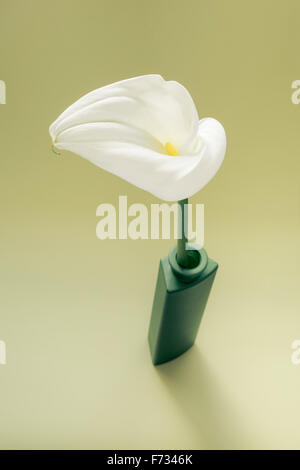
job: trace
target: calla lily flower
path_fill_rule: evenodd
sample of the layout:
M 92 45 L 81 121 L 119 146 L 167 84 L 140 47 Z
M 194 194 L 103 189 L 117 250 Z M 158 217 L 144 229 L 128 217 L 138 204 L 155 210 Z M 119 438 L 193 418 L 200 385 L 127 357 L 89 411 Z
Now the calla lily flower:
M 226 138 L 224 129 L 218 121 L 212 118 L 199 119 L 195 105 L 189 93 L 184 86 L 175 81 L 166 81 L 159 75 L 150 74 L 120 81 L 95 90 L 85 95 L 64 111 L 50 127 L 50 134 L 55 148 L 74 152 L 99 167 L 116 175 L 165 201 L 175 201 L 190 197 L 206 185 L 217 172 L 224 158 L 226 147 Z

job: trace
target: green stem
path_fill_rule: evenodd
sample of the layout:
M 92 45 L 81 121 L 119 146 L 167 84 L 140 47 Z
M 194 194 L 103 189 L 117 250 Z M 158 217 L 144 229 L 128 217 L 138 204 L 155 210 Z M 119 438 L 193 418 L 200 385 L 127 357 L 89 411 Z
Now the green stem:
M 184 199 L 178 202 L 180 210 L 178 210 L 179 237 L 177 244 L 177 260 L 178 264 L 184 268 L 187 268 L 189 264 L 188 259 L 188 252 L 186 249 L 186 244 L 188 240 L 185 234 L 188 232 L 188 199 Z M 181 233 L 181 238 L 180 236 Z

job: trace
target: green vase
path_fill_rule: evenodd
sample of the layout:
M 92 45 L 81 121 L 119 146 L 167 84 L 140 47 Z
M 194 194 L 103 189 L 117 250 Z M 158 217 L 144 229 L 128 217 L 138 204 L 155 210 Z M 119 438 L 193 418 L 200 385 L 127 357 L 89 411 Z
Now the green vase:
M 208 258 L 205 250 L 194 244 L 189 244 L 190 253 L 196 260 L 196 266 L 189 269 L 182 268 L 177 262 L 177 248 L 173 247 L 168 257 L 162 258 L 160 262 L 148 337 L 153 364 L 157 365 L 171 360 L 179 356 L 189 349 L 194 343 L 209 295 L 218 266 L 216 262 Z

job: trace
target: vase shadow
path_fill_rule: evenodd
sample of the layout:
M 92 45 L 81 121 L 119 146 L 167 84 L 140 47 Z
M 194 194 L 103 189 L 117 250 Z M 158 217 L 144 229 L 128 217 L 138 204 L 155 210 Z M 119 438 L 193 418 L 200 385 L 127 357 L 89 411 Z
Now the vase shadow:
M 218 381 L 215 371 L 211 370 L 206 359 L 202 356 L 196 344 L 180 357 L 174 360 L 156 367 L 157 374 L 168 390 L 170 394 L 176 400 L 192 426 L 195 428 L 195 442 L 199 436 L 199 447 L 192 447 L 195 449 L 200 447 L 207 449 L 248 449 L 253 439 L 248 435 L 247 424 L 242 421 L 238 416 L 238 411 Z

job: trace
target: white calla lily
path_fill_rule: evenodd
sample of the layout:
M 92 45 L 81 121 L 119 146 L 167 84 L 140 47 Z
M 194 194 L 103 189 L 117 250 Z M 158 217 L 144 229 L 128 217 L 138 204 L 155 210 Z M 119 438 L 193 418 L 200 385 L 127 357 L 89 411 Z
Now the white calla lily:
M 221 124 L 213 118 L 206 118 L 199 120 L 197 111 L 189 92 L 176 81 L 166 81 L 159 75 L 145 75 L 114 83 L 95 90 L 85 95 L 64 111 L 50 127 L 50 132 L 55 148 L 72 151 L 96 165 L 116 175 L 166 201 L 182 200 L 195 194 L 211 180 L 218 170 L 224 158 L 226 147 L 226 139 L 225 132 Z

